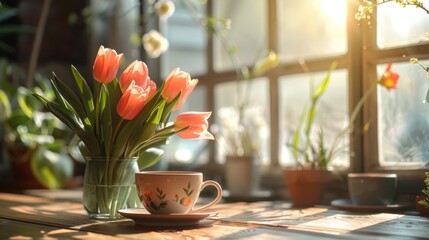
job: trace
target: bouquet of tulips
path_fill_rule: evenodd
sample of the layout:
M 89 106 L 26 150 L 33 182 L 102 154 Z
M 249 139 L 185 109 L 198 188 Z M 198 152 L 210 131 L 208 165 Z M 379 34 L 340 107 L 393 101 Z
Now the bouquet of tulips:
M 55 93 L 55 99 L 48 99 L 38 94 L 34 94 L 44 105 L 50 111 L 70 128 L 81 140 L 81 151 L 85 157 L 106 157 L 112 159 L 137 157 L 143 154 L 146 150 L 166 143 L 167 139 L 174 134 L 186 139 L 214 139 L 213 135 L 208 132 L 208 118 L 211 112 L 190 112 L 178 114 L 172 125 L 168 122 L 171 112 L 179 109 L 196 86 L 198 80 L 190 77 L 189 73 L 174 69 L 158 89 L 154 81 L 150 79 L 147 66 L 144 62 L 135 60 L 125 69 L 118 81 L 116 77 L 123 55 L 118 53 L 114 50 L 100 46 L 93 67 L 93 91 L 83 77 L 75 67 L 71 67 L 75 82 L 75 89 L 70 88 L 54 74 L 51 80 Z M 144 159 L 139 159 L 139 165 L 140 169 L 155 163 L 153 162 L 144 162 Z
M 93 91 L 84 78 L 75 67 L 71 67 L 75 82 L 74 90 L 53 74 L 51 81 L 55 95 L 55 99 L 49 99 L 36 93 L 33 94 L 48 109 L 71 129 L 81 139 L 80 148 L 86 160 L 86 167 L 83 188 L 83 204 L 90 217 L 104 219 L 113 219 L 119 217 L 117 210 L 128 207 L 138 207 L 140 203 L 136 194 L 134 182 L 134 173 L 155 163 L 160 159 L 162 151 L 149 151 L 167 142 L 168 138 L 175 134 L 186 139 L 214 139 L 213 135 L 208 132 L 208 118 L 211 112 L 187 112 L 179 114 L 175 119 L 173 123 L 169 123 L 169 118 L 172 112 L 178 110 L 195 87 L 198 81 L 190 77 L 189 73 L 181 71 L 177 68 L 172 71 L 159 89 L 149 76 L 146 64 L 141 61 L 134 61 L 125 69 L 118 80 L 116 76 L 123 56 L 112 49 L 105 48 L 101 46 L 96 57 L 93 67 Z

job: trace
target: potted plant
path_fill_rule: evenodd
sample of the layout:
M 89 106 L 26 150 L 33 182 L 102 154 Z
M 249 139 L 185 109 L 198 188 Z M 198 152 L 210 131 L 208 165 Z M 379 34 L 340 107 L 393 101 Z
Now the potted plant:
M 429 215 L 429 172 L 426 172 L 425 175 L 426 175 L 426 179 L 424 180 L 425 186 L 426 187 L 422 190 L 422 194 L 416 196 L 416 211 L 417 211 L 421 214 L 425 215 Z
M 43 83 L 48 82 L 40 75 L 35 76 L 37 86 L 30 88 L 19 86 L 20 80 L 25 76 L 25 72 L 17 66 L 10 64 L 5 60 L 0 62 L 0 109 L 1 113 L 0 120 L 0 124 L 4 132 L 3 137 L 5 156 L 8 160 L 13 176 L 14 187 L 23 188 L 63 188 L 71 179 L 73 175 L 73 162 L 68 153 L 67 142 L 71 139 L 72 135 L 53 115 L 42 111 L 43 107 L 32 95 L 33 91 L 48 96 L 52 96 L 53 92 L 49 85 Z
M 353 110 L 350 117 L 349 123 L 335 135 L 333 141 L 328 146 L 324 132 L 323 127 L 314 128 L 314 120 L 317 113 L 317 108 L 320 100 L 329 85 L 331 73 L 336 67 L 336 62 L 333 62 L 321 84 L 315 88 L 311 83 L 311 94 L 309 106 L 305 108 L 301 116 L 297 127 L 293 133 L 291 140 L 287 144 L 296 163 L 296 167 L 292 168 L 286 168 L 284 171 L 284 180 L 289 192 L 293 205 L 298 207 L 311 206 L 320 203 L 322 197 L 325 189 L 332 177 L 332 172 L 330 169 L 330 164 L 333 158 L 345 148 L 340 145 L 340 138 L 346 134 L 353 130 L 355 120 L 365 101 L 376 88 L 378 84 L 387 88 L 388 90 L 396 88 L 399 75 L 391 71 L 391 64 L 388 64 L 380 80 L 376 81 L 367 92 L 366 91 Z
M 238 71 L 237 90 L 237 97 L 238 101 L 236 107 L 227 108 L 219 112 L 221 120 L 219 133 L 217 135 L 217 140 L 225 157 L 225 171 L 226 185 L 231 195 L 244 197 L 249 196 L 257 191 L 259 187 L 260 177 L 260 163 L 261 148 L 266 140 L 264 136 L 265 127 L 265 121 L 263 112 L 257 110 L 249 107 L 249 88 L 250 81 L 254 78 L 264 74 L 278 65 L 280 60 L 278 54 L 271 50 L 268 54 L 255 63 L 251 70 L 245 67 Z M 237 169 L 240 169 L 240 174 L 237 174 Z

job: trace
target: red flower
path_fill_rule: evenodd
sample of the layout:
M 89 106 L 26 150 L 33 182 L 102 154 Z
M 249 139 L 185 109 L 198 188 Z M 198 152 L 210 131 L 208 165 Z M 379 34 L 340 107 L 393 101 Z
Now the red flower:
M 178 115 L 174 122 L 174 127 L 175 131 L 188 127 L 187 129 L 177 134 L 180 137 L 186 139 L 209 139 L 213 141 L 214 137 L 208 130 L 208 123 L 207 119 L 211 116 L 211 112 L 186 112 Z
M 146 197 L 150 197 L 152 195 L 152 191 L 148 190 L 150 189 L 145 189 L 143 192 L 144 196 Z
M 380 80 L 379 81 L 380 84 L 388 89 L 389 90 L 398 88 L 397 87 L 397 86 L 399 78 L 399 74 L 392 72 L 391 69 L 392 63 L 389 63 L 386 68 Z
M 179 102 L 171 109 L 174 111 L 180 108 L 183 104 L 188 96 L 193 90 L 198 83 L 198 79 L 191 79 L 190 74 L 186 72 L 180 71 L 179 72 L 179 68 L 175 68 L 169 75 L 165 81 L 165 86 L 161 94 L 164 99 L 169 103 L 181 92 L 181 96 Z
M 119 82 L 122 92 L 126 90 L 133 80 L 134 80 L 136 85 L 140 86 L 146 89 L 150 81 L 148 74 L 148 69 L 145 63 L 141 61 L 137 61 L 132 62 L 123 72 L 120 78 Z
M 121 59 L 122 61 L 123 54 L 118 55 L 116 51 L 111 49 L 100 46 L 93 67 L 93 76 L 95 80 L 101 83 L 110 83 L 116 76 L 119 66 Z
M 120 99 L 117 106 L 117 112 L 123 119 L 130 120 L 134 119 L 138 115 L 145 105 L 150 98 L 151 88 L 150 86 L 144 89 L 140 86 L 136 85 L 134 81 L 132 81 L 129 87 L 124 93 Z
M 188 197 L 186 197 L 184 198 L 179 202 L 184 206 L 188 206 L 191 202 L 191 199 Z

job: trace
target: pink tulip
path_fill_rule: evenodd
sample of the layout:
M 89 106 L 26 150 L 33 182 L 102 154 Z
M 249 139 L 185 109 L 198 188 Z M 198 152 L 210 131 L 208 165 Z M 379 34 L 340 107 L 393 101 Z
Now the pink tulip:
M 133 80 L 120 99 L 117 106 L 117 112 L 123 119 L 130 120 L 134 119 L 141 111 L 147 102 L 150 98 L 150 94 L 151 90 L 148 86 L 145 90 L 140 86 L 136 85 Z
M 186 112 L 178 115 L 174 122 L 174 129 L 177 131 L 186 127 L 188 127 L 187 129 L 177 134 L 180 137 L 186 139 L 206 139 L 213 140 L 214 136 L 208 131 L 208 123 L 207 119 L 211 116 L 211 112 Z
M 124 92 L 128 87 L 131 83 L 133 79 L 134 80 L 136 85 L 143 87 L 145 89 L 147 88 L 149 80 L 148 72 L 148 68 L 146 64 L 144 62 L 135 60 L 137 61 L 132 62 L 123 72 L 120 78 L 119 82 L 122 92 Z
M 174 111 L 178 109 L 182 106 L 186 99 L 193 90 L 198 82 L 197 78 L 191 80 L 190 74 L 186 72 L 180 71 L 179 68 L 175 68 L 169 75 L 165 81 L 165 86 L 161 94 L 163 98 L 167 100 L 167 103 L 169 103 L 181 92 L 181 96 L 177 104 L 171 109 Z
M 95 80 L 101 83 L 110 83 L 116 76 L 121 61 L 123 57 L 123 54 L 118 54 L 115 50 L 107 48 L 100 46 L 93 67 L 93 76 Z

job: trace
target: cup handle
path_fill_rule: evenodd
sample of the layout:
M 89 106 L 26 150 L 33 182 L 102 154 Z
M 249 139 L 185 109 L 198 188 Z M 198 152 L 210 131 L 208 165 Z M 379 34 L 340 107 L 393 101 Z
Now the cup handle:
M 206 180 L 208 181 L 204 181 L 201 186 L 199 191 L 201 192 L 204 188 L 208 186 L 212 186 L 216 188 L 217 192 L 217 195 L 215 199 L 209 203 L 201 207 L 194 209 L 194 207 L 192 208 L 190 212 L 198 212 L 208 208 L 216 204 L 221 200 L 222 196 L 222 189 L 220 185 L 216 181 L 210 180 Z

